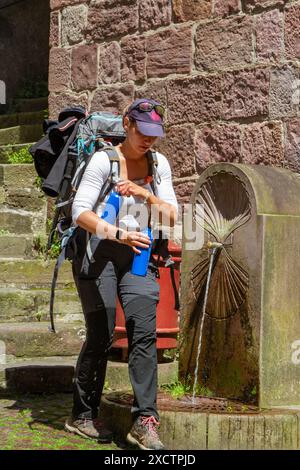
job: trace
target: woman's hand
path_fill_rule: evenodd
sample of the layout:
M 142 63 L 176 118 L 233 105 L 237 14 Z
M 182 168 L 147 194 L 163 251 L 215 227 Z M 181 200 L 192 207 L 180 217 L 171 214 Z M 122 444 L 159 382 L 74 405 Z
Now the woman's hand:
M 142 187 L 136 184 L 129 180 L 121 180 L 123 181 L 119 181 L 116 185 L 116 191 L 120 193 L 123 196 L 131 196 L 131 195 L 139 197 L 144 198 L 148 195 L 149 191 Z
M 146 249 L 150 247 L 151 241 L 149 237 L 141 232 L 131 231 L 122 230 L 121 235 L 119 241 L 120 242 L 127 245 L 132 247 L 133 251 L 138 254 L 142 253 L 141 252 L 141 251 L 136 248 L 137 247 L 145 248 Z

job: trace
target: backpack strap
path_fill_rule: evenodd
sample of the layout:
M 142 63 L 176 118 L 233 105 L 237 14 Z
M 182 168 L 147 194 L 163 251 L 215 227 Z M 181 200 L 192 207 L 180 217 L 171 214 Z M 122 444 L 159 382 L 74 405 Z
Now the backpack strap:
M 174 307 L 178 311 L 180 307 L 179 296 L 175 280 L 174 266 L 174 262 L 168 248 L 168 240 L 162 237 L 162 232 L 160 229 L 159 234 L 159 238 L 155 240 L 152 252 L 157 254 L 157 261 L 156 266 L 158 270 L 158 268 L 160 259 L 161 257 L 167 269 L 167 266 L 170 270 L 170 274 L 174 295 L 175 304 Z M 156 196 L 157 194 L 157 185 L 161 183 L 161 179 L 159 174 L 157 170 L 158 165 L 158 161 L 157 154 L 154 150 L 149 150 L 147 154 L 148 160 L 149 176 L 153 176 L 151 183 L 152 190 Z
M 108 146 L 101 149 L 101 151 L 104 151 L 107 155 L 110 161 L 110 171 L 109 175 L 107 179 L 103 185 L 98 198 L 95 204 L 93 209 L 95 210 L 99 203 L 103 201 L 108 193 L 112 190 L 115 185 L 120 179 L 120 160 L 119 155 L 116 149 L 112 146 Z M 90 242 L 91 234 L 88 232 L 86 232 L 86 254 L 91 264 L 95 262 L 92 251 Z
M 103 201 L 106 196 L 111 190 L 120 178 L 120 163 L 119 156 L 115 148 L 111 146 L 107 146 L 102 149 L 107 153 L 110 161 L 110 172 L 108 177 L 102 188 L 94 208 L 95 209 L 99 203 Z M 62 235 L 64 235 L 61 246 L 62 248 L 61 252 L 56 262 L 53 275 L 51 288 L 50 301 L 50 331 L 55 333 L 54 316 L 53 311 L 54 307 L 55 291 L 56 284 L 59 268 L 60 270 L 61 265 L 66 258 L 66 248 L 75 231 L 73 226 Z M 88 258 L 91 263 L 95 262 L 92 251 L 90 242 L 91 234 L 86 231 L 86 253 Z M 52 223 L 57 225 L 58 217 L 57 213 L 57 219 Z M 47 243 L 51 245 L 50 237 Z
M 158 160 L 156 151 L 152 150 L 147 151 L 148 165 L 148 175 L 153 177 L 152 181 L 150 183 L 154 194 L 157 195 L 158 191 L 157 190 L 157 184 L 161 184 L 161 179 L 159 174 L 158 173 L 157 169 L 158 165 Z

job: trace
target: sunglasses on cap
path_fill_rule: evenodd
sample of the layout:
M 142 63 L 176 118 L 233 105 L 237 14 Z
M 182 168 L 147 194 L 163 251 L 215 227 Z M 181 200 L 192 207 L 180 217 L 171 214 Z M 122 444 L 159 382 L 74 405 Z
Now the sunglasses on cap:
M 161 105 L 151 104 L 153 103 L 147 102 L 142 102 L 133 107 L 127 114 L 130 114 L 130 112 L 136 109 L 140 112 L 150 112 L 153 110 L 162 118 L 164 117 L 165 113 L 165 108 Z

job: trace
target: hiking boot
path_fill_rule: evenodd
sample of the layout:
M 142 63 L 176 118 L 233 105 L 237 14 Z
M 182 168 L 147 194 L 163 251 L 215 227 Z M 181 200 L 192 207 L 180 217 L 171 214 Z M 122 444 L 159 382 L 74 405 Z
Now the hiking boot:
M 159 423 L 154 416 L 139 416 L 136 420 L 127 436 L 127 440 L 130 444 L 137 445 L 140 449 L 145 450 L 163 450 L 164 446 L 160 440 L 156 429 L 159 425 Z
M 111 443 L 113 436 L 112 432 L 107 429 L 99 418 L 93 419 L 79 419 L 81 418 L 76 419 L 71 417 L 72 418 L 68 418 L 65 424 L 65 429 L 70 432 L 77 434 L 85 438 L 96 439 L 102 443 Z

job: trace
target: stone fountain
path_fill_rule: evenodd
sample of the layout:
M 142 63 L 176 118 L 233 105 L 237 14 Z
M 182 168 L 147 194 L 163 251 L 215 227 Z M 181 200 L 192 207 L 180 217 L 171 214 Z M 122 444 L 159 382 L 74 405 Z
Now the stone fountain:
M 185 397 L 180 400 L 168 399 L 165 394 L 159 394 L 158 405 L 161 416 L 161 436 L 169 449 L 300 449 L 298 430 L 300 419 L 300 176 L 287 170 L 262 166 L 221 163 L 210 167 L 199 177 L 190 200 L 193 208 L 193 219 L 197 229 L 204 230 L 204 245 L 195 249 L 186 249 L 188 239 L 184 238 L 181 272 L 181 324 L 179 370 L 179 378 L 183 382 L 197 383 L 203 396 Z M 130 425 L 130 396 L 124 393 L 103 398 L 103 413 L 123 436 Z

